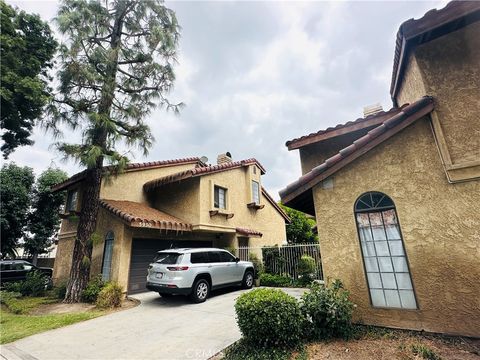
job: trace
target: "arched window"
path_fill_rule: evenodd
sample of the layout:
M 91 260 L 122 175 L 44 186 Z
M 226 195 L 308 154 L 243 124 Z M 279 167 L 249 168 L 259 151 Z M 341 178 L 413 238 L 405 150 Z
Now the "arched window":
M 102 268 L 102 278 L 105 282 L 110 280 L 110 276 L 112 261 L 113 248 L 114 240 L 114 234 L 111 230 L 106 234 L 105 238 L 104 251 L 103 255 Z
M 372 306 L 393 308 L 416 309 L 417 307 L 406 254 L 394 203 L 387 195 L 379 192 L 369 192 L 358 198 L 355 204 L 355 215 L 370 295 Z

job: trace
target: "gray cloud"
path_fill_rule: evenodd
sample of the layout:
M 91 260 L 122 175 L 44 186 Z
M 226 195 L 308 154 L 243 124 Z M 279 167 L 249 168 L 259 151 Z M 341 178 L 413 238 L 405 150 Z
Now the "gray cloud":
M 235 159 L 255 157 L 268 169 L 263 183 L 277 198 L 277 191 L 300 176 L 298 153 L 287 151 L 284 145 L 286 140 L 360 117 L 364 105 L 381 102 L 386 109 L 392 106 L 388 94 L 396 31 L 402 22 L 412 17 L 419 18 L 429 9 L 442 7 L 445 1 L 426 1 L 422 2 L 207 2 L 166 2 L 176 13 L 182 28 L 176 88 L 170 95 L 171 101 L 184 101 L 187 105 L 179 117 L 161 110 L 154 110 L 148 120 L 157 141 L 147 159 L 134 152 L 132 161 L 142 161 L 206 155 L 214 162 L 217 154 L 229 150 Z M 31 148 L 19 149 L 11 159 L 42 171 L 56 155 L 47 149 L 52 140 L 38 129 L 34 137 L 36 144 Z M 11 3 L 49 19 L 55 14 L 56 2 L 16 2 Z M 74 164 L 65 164 L 70 174 L 78 169 Z

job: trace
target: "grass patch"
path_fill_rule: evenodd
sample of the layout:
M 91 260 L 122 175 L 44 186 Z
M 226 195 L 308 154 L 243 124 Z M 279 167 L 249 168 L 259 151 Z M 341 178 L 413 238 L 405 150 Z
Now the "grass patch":
M 106 313 L 102 311 L 93 311 L 57 314 L 35 315 L 29 315 L 30 312 L 42 305 L 56 303 L 60 300 L 49 297 L 16 297 L 16 294 L 2 292 L 2 304 L 0 318 L 0 344 L 4 344 L 38 333 L 72 324 L 77 322 L 95 318 Z
M 262 348 L 258 346 L 252 345 L 242 339 L 225 350 L 224 360 L 307 360 L 307 354 L 306 347 L 302 346 L 297 349 L 267 348 Z
M 55 314 L 34 316 L 30 315 L 20 315 L 2 311 L 0 322 L 1 326 L 0 335 L 0 344 L 4 344 L 38 333 L 72 324 L 78 322 L 94 318 L 104 314 L 104 312 L 98 311 L 64 314 Z
M 438 355 L 431 349 L 427 346 L 422 344 L 416 343 L 418 344 L 412 344 L 411 346 L 411 350 L 414 355 L 416 355 L 420 356 L 424 359 L 431 360 L 441 360 L 441 357 Z
M 21 298 L 11 298 L 5 299 L 4 303 L 10 312 L 14 314 L 27 314 L 39 306 L 45 304 L 49 304 L 58 302 L 59 300 L 46 297 L 23 297 Z

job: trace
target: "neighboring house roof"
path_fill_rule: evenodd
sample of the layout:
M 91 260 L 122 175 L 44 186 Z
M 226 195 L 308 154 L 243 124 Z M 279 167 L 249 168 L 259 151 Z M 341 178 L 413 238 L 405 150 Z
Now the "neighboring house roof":
M 255 158 L 248 159 L 234 162 L 229 162 L 218 165 L 213 165 L 201 167 L 198 167 L 194 169 L 190 169 L 146 182 L 143 186 L 144 191 L 150 191 L 154 189 L 170 183 L 176 182 L 195 177 L 197 177 L 225 171 L 243 167 L 255 164 L 260 168 L 262 174 L 265 174 L 265 169 Z
M 146 182 L 143 186 L 144 191 L 148 192 L 164 185 L 196 177 L 217 173 L 255 164 L 260 168 L 262 174 L 266 173 L 264 168 L 255 158 L 248 159 L 234 162 L 225 163 L 220 165 L 215 165 L 200 167 L 184 171 L 160 178 Z M 281 208 L 262 186 L 262 193 L 272 205 L 285 219 L 289 224 L 290 218 Z
M 271 196 L 266 190 L 266 189 L 262 187 L 262 193 L 266 198 L 272 205 L 284 218 L 287 223 L 290 223 L 291 221 L 290 217 L 288 215 L 278 204 Z
M 143 227 L 160 229 L 178 231 L 192 231 L 192 225 L 162 211 L 150 207 L 144 204 L 130 201 L 124 201 L 101 199 L 100 204 L 101 206 L 133 227 Z
M 127 172 L 165 167 L 175 165 L 181 164 L 196 163 L 200 164 L 201 162 L 198 157 L 191 157 L 187 158 L 167 160 L 150 162 L 138 163 L 132 163 L 128 164 L 125 168 L 125 172 Z M 83 171 L 72 176 L 66 180 L 58 184 L 54 185 L 50 190 L 54 192 L 58 191 L 63 190 L 76 183 L 81 181 L 85 178 L 86 174 L 86 170 Z M 116 169 L 112 166 L 104 166 L 104 171 L 106 172 Z
M 262 233 L 258 231 L 245 228 L 241 228 L 237 227 L 236 230 L 237 233 L 244 236 L 251 237 L 262 237 L 263 235 Z
M 345 166 L 381 143 L 393 136 L 413 122 L 429 113 L 433 110 L 434 106 L 433 97 L 426 96 L 410 105 L 403 107 L 401 111 L 383 122 L 383 124 L 371 130 L 364 136 L 356 140 L 349 146 L 341 150 L 335 155 L 329 158 L 324 162 L 317 166 L 284 189 L 280 191 L 280 196 L 284 204 L 288 206 L 305 212 L 310 214 L 314 213 L 313 201 L 311 192 L 313 187 Z
M 335 137 L 366 128 L 376 126 L 383 123 L 387 119 L 401 111 L 401 108 L 395 107 L 387 111 L 383 111 L 361 118 L 331 127 L 297 138 L 287 141 L 286 144 L 289 150 L 297 149 L 307 145 L 325 140 L 329 138 Z
M 397 33 L 396 46 L 394 56 L 394 60 L 390 92 L 394 104 L 396 103 L 395 99 L 402 79 L 408 57 L 410 53 L 416 46 L 433 40 L 448 33 L 455 31 L 472 23 L 480 20 L 480 1 L 452 1 L 443 8 L 439 10 L 435 9 L 428 11 L 424 16 L 417 20 L 411 19 L 404 22 L 400 27 Z

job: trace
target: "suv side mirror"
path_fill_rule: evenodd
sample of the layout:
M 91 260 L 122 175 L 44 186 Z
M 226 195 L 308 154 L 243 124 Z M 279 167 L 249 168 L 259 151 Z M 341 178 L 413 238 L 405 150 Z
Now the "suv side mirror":
M 238 257 L 235 258 L 236 263 L 238 263 L 240 260 L 240 258 Z

